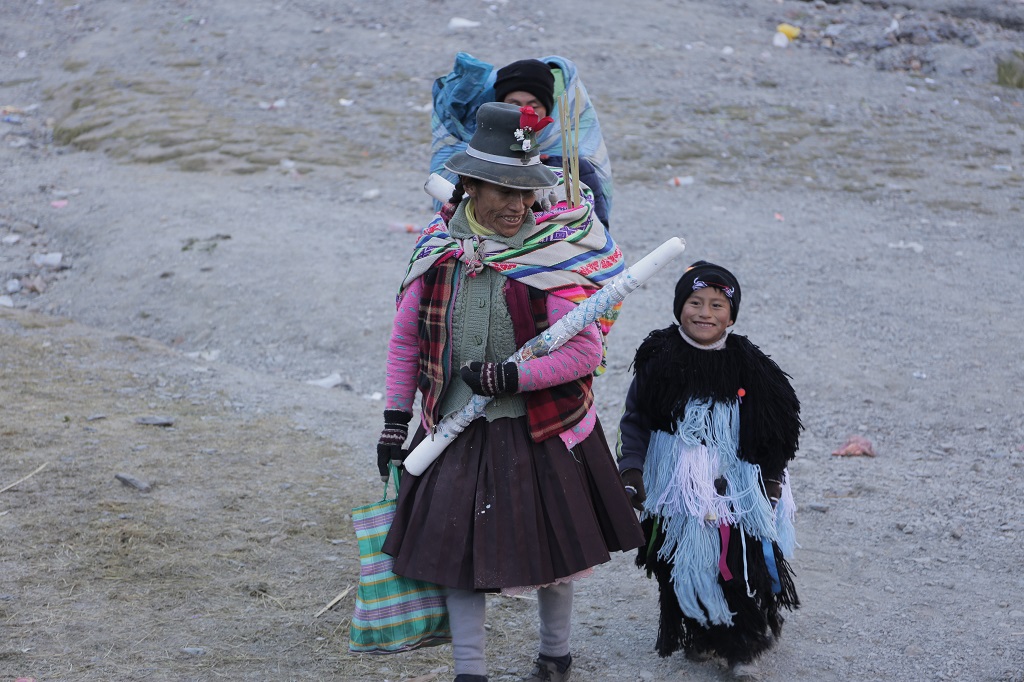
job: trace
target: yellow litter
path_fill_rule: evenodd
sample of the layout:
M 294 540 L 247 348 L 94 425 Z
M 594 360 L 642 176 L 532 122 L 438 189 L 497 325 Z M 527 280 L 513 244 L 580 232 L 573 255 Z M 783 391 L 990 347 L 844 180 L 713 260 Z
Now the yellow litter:
M 789 40 L 794 40 L 799 36 L 801 32 L 800 28 L 787 23 L 782 23 L 777 26 L 777 32 L 784 34 Z

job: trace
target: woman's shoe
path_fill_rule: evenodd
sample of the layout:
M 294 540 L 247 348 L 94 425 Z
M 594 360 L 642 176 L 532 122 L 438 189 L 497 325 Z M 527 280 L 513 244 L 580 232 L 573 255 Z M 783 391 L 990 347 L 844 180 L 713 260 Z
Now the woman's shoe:
M 529 677 L 524 678 L 523 682 L 569 682 L 570 679 L 571 665 L 566 667 L 563 671 L 559 671 L 559 666 L 553 661 L 538 658 L 534 663 L 534 668 Z

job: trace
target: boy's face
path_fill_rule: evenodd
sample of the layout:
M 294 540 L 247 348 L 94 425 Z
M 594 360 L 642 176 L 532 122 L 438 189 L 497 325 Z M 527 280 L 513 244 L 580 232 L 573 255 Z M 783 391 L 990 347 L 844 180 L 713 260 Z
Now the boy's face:
M 531 93 L 524 91 L 513 91 L 506 95 L 503 102 L 515 105 L 519 107 L 530 106 L 534 109 L 536 113 L 541 119 L 548 115 L 546 108 L 536 96 Z
M 727 329 L 732 326 L 730 301 L 721 290 L 711 286 L 695 290 L 684 302 L 679 321 L 687 336 L 702 345 L 707 345 L 717 342 L 727 333 Z

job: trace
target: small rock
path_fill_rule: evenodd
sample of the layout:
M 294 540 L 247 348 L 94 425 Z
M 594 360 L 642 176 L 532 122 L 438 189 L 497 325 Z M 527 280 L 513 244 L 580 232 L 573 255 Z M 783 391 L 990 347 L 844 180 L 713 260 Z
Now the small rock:
M 821 513 L 825 513 L 829 511 L 829 506 L 822 504 L 810 504 L 808 509 Z
M 14 308 L 14 304 L 13 300 L 10 296 L 6 295 L 2 295 L 0 298 L 0 307 Z
M 32 277 L 26 278 L 21 281 L 22 286 L 24 291 L 31 293 L 43 293 L 46 289 L 46 282 L 39 276 L 37 275 Z
M 43 267 L 55 269 L 61 267 L 62 253 L 58 252 L 54 252 L 52 253 L 38 254 L 33 254 L 32 258 L 32 262 L 36 267 L 43 268 Z
M 11 279 L 7 281 L 5 286 L 6 290 L 9 294 L 13 294 L 17 293 L 22 290 L 22 285 L 19 279 Z
M 449 20 L 448 27 L 449 30 L 456 30 L 470 28 L 475 28 L 480 26 L 480 22 L 466 19 L 461 17 L 453 17 Z
M 120 473 L 115 474 L 115 478 L 123 484 L 127 486 L 143 492 L 149 492 L 152 490 L 152 486 L 146 482 L 133 477 L 127 474 Z
M 201 656 L 206 654 L 206 650 L 204 648 L 196 647 L 185 647 L 181 649 L 181 652 L 188 655 L 197 656 Z
M 321 379 L 306 381 L 307 384 L 318 386 L 325 388 L 332 388 L 340 385 L 344 383 L 342 377 L 336 372 Z
M 169 427 L 174 425 L 174 419 L 170 417 L 156 416 L 148 416 L 144 417 L 140 417 L 135 420 L 135 424 L 168 427 Z

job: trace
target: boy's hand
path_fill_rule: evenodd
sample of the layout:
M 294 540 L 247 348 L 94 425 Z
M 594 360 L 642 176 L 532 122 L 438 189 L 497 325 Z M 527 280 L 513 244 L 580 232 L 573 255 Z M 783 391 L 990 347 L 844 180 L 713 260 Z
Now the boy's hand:
M 644 503 L 646 499 L 646 494 L 643 482 L 643 475 L 641 470 L 633 468 L 627 469 L 620 474 L 627 493 L 630 496 L 632 507 L 638 511 L 644 511 Z

